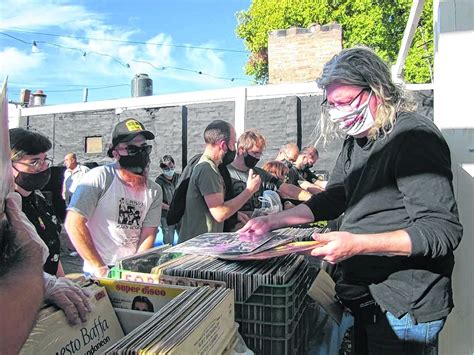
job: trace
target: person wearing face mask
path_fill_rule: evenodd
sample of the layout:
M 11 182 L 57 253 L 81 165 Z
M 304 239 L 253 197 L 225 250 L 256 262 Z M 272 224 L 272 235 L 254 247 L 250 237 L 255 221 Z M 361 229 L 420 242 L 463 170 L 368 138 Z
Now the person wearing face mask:
M 52 146 L 50 140 L 41 134 L 20 128 L 9 129 L 12 169 L 16 193 L 7 195 L 7 206 L 9 210 L 9 220 L 12 225 L 17 236 L 22 238 L 21 244 L 27 244 L 29 240 L 40 250 L 44 249 L 43 266 L 43 282 L 42 287 L 44 292 L 43 299 L 48 302 L 56 305 L 64 311 L 69 324 L 74 325 L 85 321 L 88 313 L 91 309 L 87 293 L 70 280 L 64 277 L 64 272 L 59 259 L 60 251 L 60 244 L 59 233 L 61 229 L 60 225 L 51 206 L 39 191 L 47 184 L 50 178 L 50 166 L 51 162 L 47 157 L 47 152 Z
M 44 271 L 51 275 L 64 276 L 64 272 L 60 260 L 60 237 L 61 225 L 56 216 L 52 206 L 40 192 L 50 180 L 51 172 L 50 166 L 52 161 L 47 157 L 47 151 L 51 150 L 52 144 L 48 138 L 36 132 L 29 131 L 22 128 L 14 128 L 9 130 L 10 138 L 11 158 L 16 192 L 20 194 L 22 198 L 22 210 L 30 221 L 35 227 L 38 234 L 48 247 L 49 251 L 49 255 L 44 265 Z
M 299 149 L 296 143 L 285 143 L 280 149 L 275 159 L 276 160 L 281 162 L 286 165 L 289 169 L 287 180 L 288 183 L 299 187 L 298 181 L 300 177 L 295 165 L 300 155 Z
M 208 125 L 204 132 L 205 150 L 192 172 L 186 194 L 186 204 L 179 236 L 179 242 L 183 242 L 203 233 L 216 232 L 224 232 L 224 221 L 234 215 L 260 187 L 260 177 L 250 168 L 246 173 L 246 179 L 245 188 L 229 200 L 225 201 L 225 185 L 223 177 L 219 169 L 219 165 L 228 166 L 234 159 L 236 153 L 235 148 L 236 140 L 234 126 L 222 120 L 215 120 Z
M 316 175 L 310 170 L 318 159 L 319 158 L 319 154 L 316 148 L 312 146 L 309 146 L 302 149 L 298 157 L 293 166 L 295 172 L 297 176 L 297 184 L 302 188 L 314 194 L 318 193 L 324 190 L 326 183 L 325 181 L 320 181 Z
M 344 49 L 324 66 L 318 85 L 325 91 L 326 98 L 323 102 L 322 138 L 327 138 L 336 131 L 345 135 L 344 143 L 325 190 L 299 206 L 270 217 L 260 217 L 249 221 L 240 232 L 256 236 L 284 226 L 333 219 L 343 215 L 339 231 L 312 235 L 321 244 L 312 251 L 312 255 L 333 263 L 339 263 L 342 275 L 336 284 L 336 293 L 341 302 L 354 316 L 355 354 L 426 354 L 436 347 L 438 335 L 453 307 L 451 277 L 454 265 L 454 251 L 462 240 L 462 229 L 453 190 L 450 154 L 449 148 L 441 133 L 432 121 L 414 112 L 412 105 L 401 88 L 392 81 L 389 67 L 370 49 L 363 47 Z
M 148 177 L 152 146 L 146 142 L 155 138 L 154 134 L 145 128 L 141 122 L 130 118 L 116 124 L 112 136 L 112 143 L 107 153 L 116 162 L 93 169 L 80 180 L 69 204 L 65 224 L 69 236 L 76 250 L 84 261 L 84 272 L 99 277 L 106 276 L 110 267 L 114 265 L 117 259 L 148 249 L 153 246 L 156 233 L 161 218 L 162 188 Z
M 173 244 L 175 231 L 178 232 L 180 227 L 179 223 L 176 225 L 168 225 L 166 219 L 167 213 L 170 204 L 180 176 L 180 174 L 175 172 L 175 161 L 171 155 L 164 155 L 160 161 L 160 168 L 162 169 L 163 173 L 158 176 L 155 181 L 157 183 L 161 186 L 163 193 L 163 197 L 161 221 L 161 228 L 163 236 L 163 244 Z
M 287 183 L 273 176 L 262 169 L 256 166 L 260 160 L 266 145 L 265 137 L 259 133 L 253 130 L 248 130 L 239 137 L 237 147 L 237 154 L 233 162 L 227 167 L 232 181 L 232 185 L 234 194 L 239 194 L 245 189 L 246 177 L 251 168 L 260 177 L 261 183 L 260 187 L 243 206 L 239 209 L 238 216 L 238 222 L 225 227 L 226 230 L 234 230 L 246 223 L 255 210 L 262 207 L 259 197 L 262 197 L 265 190 L 270 190 L 278 192 L 280 196 L 300 201 L 304 201 L 310 198 L 311 194 L 296 186 Z

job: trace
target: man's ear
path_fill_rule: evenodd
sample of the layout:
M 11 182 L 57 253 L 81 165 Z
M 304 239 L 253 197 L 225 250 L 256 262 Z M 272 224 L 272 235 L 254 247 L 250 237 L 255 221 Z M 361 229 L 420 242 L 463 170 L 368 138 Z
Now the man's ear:
M 222 150 L 227 151 L 227 142 L 226 144 L 225 140 L 221 140 L 219 143 L 219 146 Z
M 111 153 L 112 156 L 111 157 L 117 160 L 121 159 L 120 158 L 120 155 L 118 153 L 115 149 L 116 148 L 112 148 Z

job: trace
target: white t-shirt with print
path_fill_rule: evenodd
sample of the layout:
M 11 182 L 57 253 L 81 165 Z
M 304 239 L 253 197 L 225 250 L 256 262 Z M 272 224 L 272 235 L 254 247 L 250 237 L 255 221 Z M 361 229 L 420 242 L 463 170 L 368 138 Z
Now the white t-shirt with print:
M 116 259 L 136 253 L 142 227 L 158 227 L 161 216 L 162 192 L 161 187 L 150 179 L 147 180 L 147 187 L 134 188 L 124 184 L 117 174 L 116 164 L 111 164 L 93 169 L 81 179 L 69 205 L 68 209 L 76 212 L 87 218 L 87 226 L 91 234 L 96 250 L 107 265 L 114 265 Z M 84 265 L 84 272 L 92 273 L 93 269 L 85 260 Z

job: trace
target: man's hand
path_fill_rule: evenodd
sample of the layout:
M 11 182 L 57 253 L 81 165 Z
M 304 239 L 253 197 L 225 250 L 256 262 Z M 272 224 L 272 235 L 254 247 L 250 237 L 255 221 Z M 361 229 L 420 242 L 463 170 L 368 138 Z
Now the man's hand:
M 244 227 L 237 231 L 241 235 L 244 237 L 253 236 L 259 236 L 263 235 L 267 233 L 271 230 L 269 218 L 271 218 L 271 214 L 267 216 L 263 216 L 255 218 L 249 220 Z
M 45 300 L 50 302 L 56 305 L 63 310 L 70 325 L 78 325 L 81 321 L 85 323 L 87 313 L 91 312 L 92 307 L 89 301 L 89 294 L 84 290 L 69 279 L 63 277 L 57 278 L 44 272 L 45 292 Z
M 246 185 L 247 189 L 253 194 L 254 193 L 259 189 L 261 182 L 260 176 L 257 174 L 255 174 L 253 169 L 249 169 L 248 178 Z
M 246 224 L 250 219 L 249 215 L 246 213 L 239 211 L 237 213 L 237 218 L 240 223 L 242 223 L 242 225 Z
M 349 258 L 360 253 L 357 241 L 357 236 L 348 232 L 331 232 L 322 234 L 318 233 L 313 234 L 313 239 L 320 242 L 322 246 L 319 246 L 312 250 L 311 255 L 313 256 L 320 257 L 330 263 L 336 263 Z
M 16 235 L 15 244 L 15 249 L 17 250 L 25 247 L 31 243 L 35 243 L 33 248 L 39 248 L 42 252 L 43 264 L 48 257 L 49 251 L 47 246 L 39 236 L 35 228 L 28 219 L 22 210 L 21 201 L 21 196 L 15 192 L 7 194 L 6 203 L 6 211 L 8 219 Z
M 104 265 L 104 266 L 97 267 L 93 272 L 93 276 L 101 278 L 105 278 L 107 277 L 110 270 L 108 266 Z

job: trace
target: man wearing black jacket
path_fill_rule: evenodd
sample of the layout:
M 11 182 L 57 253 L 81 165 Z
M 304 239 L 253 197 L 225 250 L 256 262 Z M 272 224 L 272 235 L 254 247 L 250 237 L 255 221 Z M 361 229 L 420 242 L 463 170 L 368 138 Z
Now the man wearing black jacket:
M 390 71 L 386 65 L 373 51 L 366 48 L 345 49 L 326 64 L 317 84 L 325 91 L 326 97 L 322 104 L 326 118 L 322 126 L 327 129 L 334 127 L 347 136 L 325 191 L 315 195 L 306 203 L 272 217 L 262 217 L 250 221 L 240 232 L 258 234 L 284 226 L 338 218 L 343 213 L 340 231 L 312 236 L 322 244 L 311 253 L 332 263 L 340 262 L 342 276 L 335 288 L 340 301 L 354 314 L 356 354 L 422 354 L 436 346 L 438 336 L 453 305 L 451 278 L 454 265 L 454 251 L 463 236 L 453 191 L 450 152 L 447 144 L 433 122 L 413 112 L 401 89 L 392 82 Z M 323 138 L 328 137 L 331 131 L 323 130 Z

